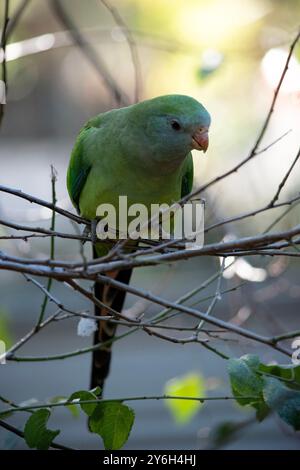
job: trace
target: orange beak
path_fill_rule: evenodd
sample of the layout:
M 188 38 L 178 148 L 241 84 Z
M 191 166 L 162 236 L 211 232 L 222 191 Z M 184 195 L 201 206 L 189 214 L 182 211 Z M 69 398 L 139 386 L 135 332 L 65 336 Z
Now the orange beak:
M 193 149 L 196 149 L 204 152 L 204 154 L 207 150 L 209 145 L 208 127 L 204 127 L 199 129 L 198 129 L 192 137 L 192 141 Z

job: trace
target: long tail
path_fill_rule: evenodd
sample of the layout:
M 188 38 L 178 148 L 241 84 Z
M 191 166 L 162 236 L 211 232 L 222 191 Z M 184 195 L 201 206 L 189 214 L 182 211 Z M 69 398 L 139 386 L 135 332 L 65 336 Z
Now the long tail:
M 103 390 L 105 380 L 109 373 L 110 368 L 112 343 L 101 347 L 93 352 L 92 360 L 91 383 L 91 388 L 98 386 Z M 95 283 L 94 292 L 95 297 L 103 303 L 118 312 L 121 312 L 124 304 L 126 292 L 104 284 Z M 116 330 L 116 325 L 108 320 L 104 321 L 99 321 L 98 329 L 94 335 L 94 344 L 103 343 L 109 341 L 115 336 Z M 109 273 L 109 276 L 125 284 L 129 284 L 132 271 L 132 269 L 128 270 L 116 271 Z M 108 316 L 110 313 L 105 307 L 101 308 L 95 305 L 95 316 Z M 97 256 L 94 250 L 94 257 Z

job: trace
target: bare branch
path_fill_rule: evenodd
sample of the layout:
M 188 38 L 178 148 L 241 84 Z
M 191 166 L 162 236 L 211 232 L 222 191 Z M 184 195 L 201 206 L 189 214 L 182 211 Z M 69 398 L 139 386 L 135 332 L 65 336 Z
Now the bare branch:
M 46 286 L 47 293 L 45 294 L 40 313 L 37 323 L 38 326 L 42 323 L 45 313 L 49 297 L 48 298 L 48 293 L 50 293 L 51 288 L 53 279 L 48 277 L 47 288 Z M 51 167 L 51 178 L 52 200 L 52 204 L 54 208 L 57 202 L 56 195 L 56 171 L 52 165 Z M 54 260 L 55 248 L 55 237 L 51 235 L 50 246 L 50 260 Z M 56 230 L 55 229 L 55 220 L 56 212 L 52 209 L 52 213 L 50 229 L 52 231 Z
M 26 9 L 30 2 L 30 0 L 21 0 L 21 1 L 18 7 L 14 13 L 11 17 L 7 27 L 7 31 L 6 33 L 7 39 L 9 38 L 15 29 L 19 22 L 21 17 Z
M 79 30 L 62 5 L 61 0 L 51 0 L 50 4 L 56 16 L 62 24 L 69 32 L 74 42 L 79 48 L 95 69 L 105 84 L 108 89 L 112 93 L 118 104 L 125 106 L 129 104 L 129 99 L 120 88 L 107 68 L 101 57 L 97 56 L 91 46 L 86 41 Z
M 4 115 L 4 108 L 6 100 L 7 90 L 7 77 L 6 54 L 7 35 L 7 31 L 9 20 L 9 0 L 5 0 L 4 7 L 4 14 L 0 44 L 0 50 L 2 57 L 2 80 L 3 92 L 3 96 L 2 103 L 0 99 L 0 128 L 2 123 Z
M 20 190 L 13 189 L 2 185 L 0 185 L 0 191 L 3 192 L 14 195 L 21 198 L 26 200 L 31 203 L 33 203 L 45 207 L 78 223 L 88 225 L 91 223 L 89 221 L 68 211 L 41 199 L 35 197 L 25 193 Z
M 137 49 L 137 45 L 133 36 L 130 30 L 117 9 L 110 4 L 107 0 L 100 0 L 101 2 L 111 14 L 115 21 L 118 26 L 125 36 L 130 50 L 132 62 L 134 70 L 135 78 L 135 86 L 134 101 L 137 102 L 139 101 L 140 92 L 142 83 L 141 80 L 141 66 Z
M 280 183 L 278 188 L 273 198 L 270 203 L 270 207 L 273 207 L 280 195 L 280 194 L 286 183 L 286 182 L 290 175 L 300 156 L 300 147 L 299 149 L 296 156 L 289 169 L 285 175 Z
M 229 223 L 238 221 L 243 220 L 250 217 L 254 217 L 254 216 L 263 212 L 269 211 L 270 209 L 274 209 L 286 206 L 292 206 L 295 202 L 299 202 L 300 200 L 300 195 L 298 195 L 286 201 L 281 203 L 275 204 L 276 200 L 271 206 L 271 203 L 269 203 L 258 209 L 257 209 L 240 214 L 236 216 L 231 217 L 224 219 L 209 226 L 205 229 L 205 233 L 209 232 L 209 231 L 221 226 L 225 225 Z
M 83 235 L 78 235 L 59 232 L 49 229 L 45 229 L 41 227 L 34 227 L 25 225 L 17 224 L 0 218 L 0 225 L 1 225 L 20 231 L 29 232 L 36 232 L 36 234 L 30 233 L 30 235 L 14 236 L 13 235 L 7 236 L 1 236 L 0 239 L 22 239 L 26 240 L 30 238 L 45 237 L 54 237 L 66 239 L 70 239 L 84 241 L 91 241 L 91 238 Z M 36 235 L 40 233 L 42 235 Z

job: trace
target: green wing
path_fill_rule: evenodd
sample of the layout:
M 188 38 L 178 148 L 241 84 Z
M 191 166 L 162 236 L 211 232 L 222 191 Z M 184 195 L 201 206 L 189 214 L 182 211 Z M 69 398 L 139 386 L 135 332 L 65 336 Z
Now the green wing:
M 67 174 L 67 188 L 71 199 L 79 214 L 80 213 L 79 204 L 81 193 L 86 182 L 92 166 L 92 161 L 89 157 L 89 153 L 87 150 L 88 146 L 86 144 L 92 134 L 99 125 L 101 120 L 101 115 L 99 115 L 87 122 L 84 128 L 80 132 L 75 143 L 71 156 Z
M 184 165 L 183 169 L 183 173 L 181 191 L 181 197 L 184 197 L 191 193 L 193 185 L 194 168 L 192 154 L 190 153 L 187 158 Z

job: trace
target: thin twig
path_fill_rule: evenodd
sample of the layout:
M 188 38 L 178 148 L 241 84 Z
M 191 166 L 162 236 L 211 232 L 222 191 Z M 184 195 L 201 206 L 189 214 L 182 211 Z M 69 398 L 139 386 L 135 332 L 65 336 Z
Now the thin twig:
M 206 312 L 206 316 L 210 316 L 218 301 L 220 300 L 221 296 L 221 283 L 225 267 L 225 258 L 222 259 L 221 267 L 218 274 L 216 290 L 212 300 Z M 196 337 L 198 337 L 198 333 L 202 328 L 205 322 L 203 318 L 199 323 L 197 328 Z
M 35 233 L 30 233 L 30 235 L 14 236 L 13 235 L 7 236 L 1 236 L 0 239 L 22 239 L 26 240 L 30 238 L 36 238 L 40 237 L 44 238 L 49 237 L 54 237 L 66 239 L 77 240 L 86 242 L 91 241 L 91 238 L 81 235 L 70 234 L 61 232 L 54 231 L 49 229 L 45 229 L 41 227 L 35 227 L 18 224 L 11 222 L 6 220 L 0 219 L 0 225 L 2 225 L 15 230 L 29 232 L 37 232 Z
M 87 220 L 66 210 L 59 207 L 48 202 L 18 190 L 1 185 L 0 186 L 0 191 L 3 192 L 14 195 L 21 198 L 26 200 L 31 203 L 34 203 L 43 207 L 45 207 L 70 219 L 80 224 L 90 225 L 90 221 Z
M 106 310 L 118 318 L 121 318 L 125 320 L 130 323 L 132 322 L 133 323 L 137 321 L 117 311 L 106 304 L 102 302 L 97 298 L 96 299 L 95 295 L 85 289 L 77 283 L 71 279 L 66 281 L 66 285 L 67 284 L 75 290 L 79 292 L 85 297 L 92 301 L 95 305 L 102 309 Z M 92 318 L 96 318 L 95 316 Z
M 236 397 L 232 396 L 227 396 L 197 397 L 185 396 L 163 395 L 154 395 L 152 396 L 142 396 L 124 397 L 108 399 L 102 399 L 80 400 L 73 401 L 71 400 L 60 401 L 56 403 L 51 403 L 36 405 L 27 406 L 15 408 L 10 408 L 0 413 L 0 417 L 2 413 L 19 412 L 47 408 L 53 408 L 66 406 L 71 405 L 79 406 L 85 404 L 97 404 L 101 403 L 124 402 L 136 401 L 155 400 L 178 400 L 206 402 L 212 401 L 229 400 L 236 400 Z M 251 398 L 256 399 L 260 397 L 253 395 L 242 397 L 244 398 Z
M 11 17 L 7 28 L 6 37 L 9 38 L 15 29 L 19 22 L 25 10 L 29 4 L 31 0 L 21 0 L 20 4 L 19 5 L 12 16 Z
M 132 62 L 135 76 L 135 82 L 134 101 L 137 102 L 139 101 L 141 87 L 142 83 L 141 76 L 141 66 L 138 53 L 137 45 L 133 35 L 125 22 L 117 9 L 110 4 L 107 0 L 100 0 L 101 2 L 111 14 L 115 21 L 126 38 L 129 48 L 131 55 Z
M 54 208 L 57 202 L 56 195 L 56 171 L 51 164 L 51 180 L 52 200 L 52 204 Z M 45 294 L 40 313 L 37 323 L 39 326 L 43 320 L 45 312 L 48 303 L 49 297 L 47 293 Z M 50 260 L 54 260 L 55 250 L 55 238 L 56 237 L 52 236 L 50 242 Z M 56 214 L 53 209 L 51 220 L 50 230 L 53 231 L 55 230 L 55 218 Z M 46 290 L 48 294 L 51 290 L 53 280 L 52 278 L 48 278 Z
M 280 183 L 276 192 L 273 198 L 270 203 L 270 207 L 273 207 L 276 202 L 278 199 L 282 190 L 284 187 L 286 182 L 290 175 L 300 156 L 300 147 L 299 149 L 296 156 L 287 172 Z
M 61 309 L 57 311 L 52 315 L 38 325 L 36 325 L 25 335 L 18 341 L 7 351 L 6 351 L 4 355 L 5 359 L 10 359 L 8 358 L 13 357 L 14 353 L 19 349 L 26 343 L 42 329 L 56 319 L 59 314 L 61 313 Z
M 118 104 L 125 106 L 129 104 L 129 99 L 121 89 L 107 68 L 101 57 L 96 55 L 90 44 L 86 42 L 86 41 L 81 33 L 62 5 L 61 0 L 51 0 L 50 4 L 56 16 L 62 24 L 69 32 L 74 42 L 82 52 L 84 56 L 93 66 L 103 81 L 110 92 L 112 93 Z
M 275 201 L 271 206 L 269 202 L 261 208 L 250 211 L 231 217 L 227 218 L 206 227 L 204 231 L 206 233 L 214 229 L 227 224 L 234 222 L 243 220 L 247 218 L 253 217 L 260 213 L 268 211 L 271 209 L 275 209 L 287 206 L 291 206 L 297 202 L 298 204 L 300 201 L 300 194 L 284 202 L 275 204 Z
M 4 115 L 4 109 L 6 101 L 7 91 L 7 73 L 6 54 L 7 34 L 7 30 L 9 22 L 9 7 L 10 5 L 9 0 L 5 0 L 4 7 L 4 13 L 2 29 L 0 44 L 0 51 L 2 55 L 2 81 L 3 93 L 2 102 L 0 99 L 0 128 L 2 123 Z

